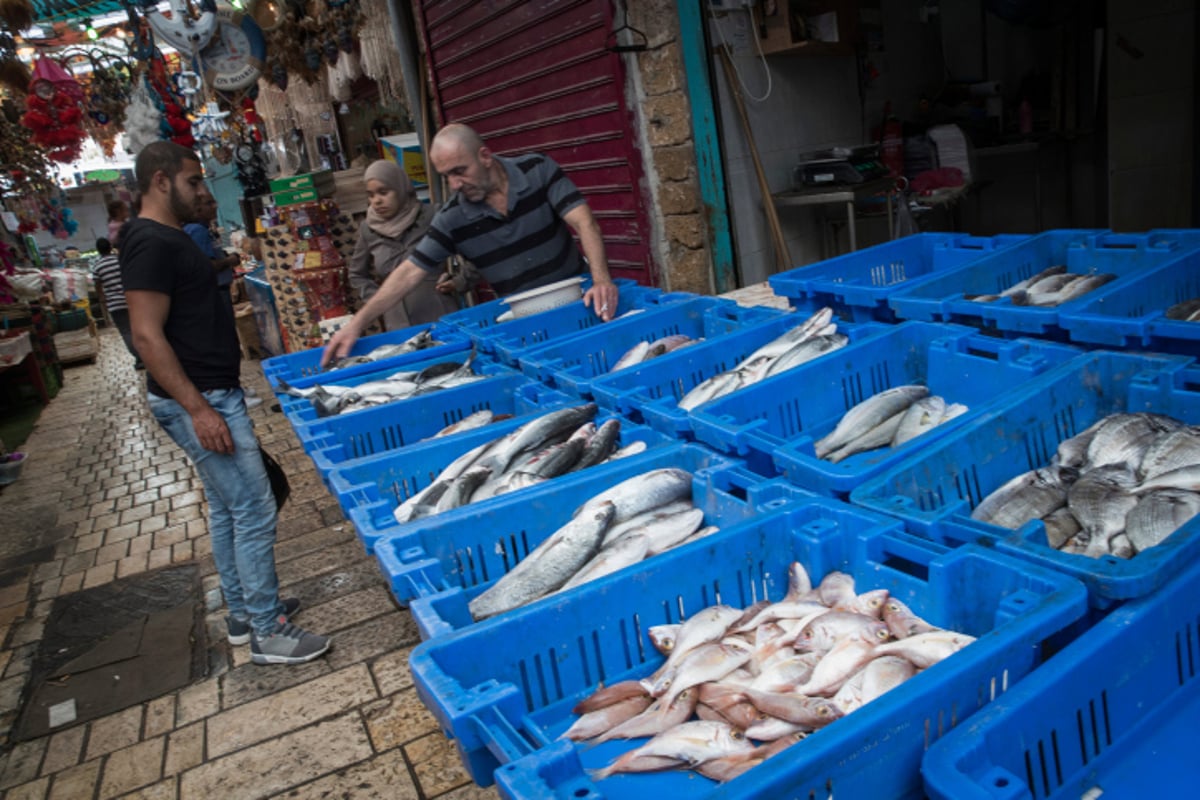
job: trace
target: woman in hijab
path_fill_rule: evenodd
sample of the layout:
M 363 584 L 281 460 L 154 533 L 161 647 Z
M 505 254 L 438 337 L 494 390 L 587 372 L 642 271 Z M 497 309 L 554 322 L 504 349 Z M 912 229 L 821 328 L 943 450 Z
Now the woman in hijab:
M 387 275 L 404 260 L 424 235 L 436 210 L 417 199 L 408 176 L 397 163 L 378 159 L 365 170 L 364 176 L 368 200 L 367 215 L 360 228 L 358 239 L 348 267 L 350 285 L 364 302 L 374 295 Z M 387 330 L 394 330 L 435 321 L 445 314 L 459 309 L 453 296 L 438 291 L 439 275 L 430 272 L 417 288 L 382 317 Z

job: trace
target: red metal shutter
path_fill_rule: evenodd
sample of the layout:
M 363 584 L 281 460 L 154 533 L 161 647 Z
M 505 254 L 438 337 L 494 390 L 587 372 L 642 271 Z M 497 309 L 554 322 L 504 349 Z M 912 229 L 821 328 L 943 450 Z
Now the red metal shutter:
M 536 0 L 532 2 L 449 0 L 419 0 L 417 25 L 424 40 L 432 76 L 433 97 L 443 122 L 461 122 L 477 130 L 496 154 L 509 156 L 538 151 L 553 158 L 585 195 L 602 228 L 610 270 L 614 277 L 627 277 L 649 285 L 658 283 L 649 252 L 649 223 L 640 184 L 643 173 L 640 151 L 625 97 L 625 75 L 620 56 L 606 50 L 606 39 L 612 28 L 610 0 Z

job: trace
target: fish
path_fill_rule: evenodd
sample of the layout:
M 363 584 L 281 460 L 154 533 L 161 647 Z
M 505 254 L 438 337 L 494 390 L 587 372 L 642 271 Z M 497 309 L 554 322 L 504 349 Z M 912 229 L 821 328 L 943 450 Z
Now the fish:
M 469 503 L 473 492 L 481 484 L 492 474 L 489 467 L 471 467 L 458 477 L 454 479 L 450 485 L 437 501 L 436 512 L 440 514 Z
M 597 407 L 593 402 L 557 410 L 543 415 L 516 429 L 495 443 L 495 447 L 479 457 L 477 465 L 490 467 L 494 476 L 504 474 L 512 460 L 525 451 L 545 447 L 569 435 L 581 425 L 592 420 L 597 412 Z
M 641 534 L 629 534 L 606 546 L 576 572 L 558 591 L 565 591 L 613 573 L 623 568 L 642 561 L 647 557 L 650 542 L 649 537 Z
M 926 621 L 912 611 L 907 605 L 897 598 L 889 597 L 884 605 L 882 617 L 893 637 L 897 639 L 907 638 L 918 634 L 937 630 L 937 628 Z
M 1066 542 L 1079 533 L 1082 529 L 1078 521 L 1068 506 L 1062 506 L 1046 515 L 1042 519 L 1046 534 L 1048 544 L 1055 549 L 1061 548 Z
M 497 415 L 490 409 L 482 409 L 466 416 L 459 420 L 444 427 L 431 438 L 438 438 L 482 427 L 500 419 L 507 418 L 512 415 Z
M 1026 279 L 1022 280 L 1003 290 L 999 296 L 1005 297 L 1010 296 L 1014 293 L 1026 290 L 1031 286 L 1048 277 L 1065 273 L 1067 270 L 1066 264 L 1060 264 L 1051 266 Z
M 1171 489 L 1158 489 L 1142 494 L 1135 507 L 1130 510 L 1125 519 L 1124 532 L 1135 552 L 1140 552 L 1159 544 L 1200 512 L 1200 494 L 1190 491 L 1182 491 Z
M 796 640 L 796 650 L 801 651 L 828 652 L 841 640 L 865 630 L 867 637 L 874 641 L 887 641 L 891 636 L 888 624 L 876 618 L 857 613 L 831 610 L 816 617 L 803 628 Z
M 647 695 L 643 694 L 637 696 L 629 697 L 612 704 L 585 713 L 576 720 L 559 738 L 579 741 L 594 738 L 616 727 L 643 712 L 654 700 Z
M 656 736 L 644 745 L 624 753 L 609 766 L 592 772 L 589 776 L 596 781 L 601 781 L 617 773 L 628 772 L 657 771 L 668 768 L 667 764 L 694 766 L 719 757 L 751 752 L 754 748 L 743 733 L 724 723 L 708 721 L 683 722 Z
M 971 518 L 983 522 L 1014 530 L 1034 519 L 1042 518 L 1067 503 L 1067 489 L 1063 485 L 1057 471 L 1049 469 L 1039 468 L 1017 475 L 985 497 L 971 512 Z
M 831 432 L 817 441 L 815 447 L 817 456 L 822 458 L 906 409 L 915 401 L 928 395 L 928 388 L 920 385 L 902 385 L 880 392 L 850 408 L 842 417 Z
M 615 515 L 616 507 L 611 503 L 603 503 L 575 516 L 556 531 L 490 587 L 469 602 L 468 609 L 474 619 L 478 621 L 521 606 L 556 590 L 593 556 L 598 549 L 604 531 Z
M 907 414 L 907 410 L 902 410 L 833 451 L 826 454 L 823 458 L 832 463 L 839 463 L 846 458 L 856 454 L 890 446 Z
M 1087 542 L 1087 555 L 1095 557 L 1109 553 L 1109 541 L 1124 530 L 1126 516 L 1139 501 L 1129 490 L 1137 484 L 1136 476 L 1124 463 L 1107 465 L 1084 473 L 1068 490 L 1068 506 L 1082 528 L 1081 535 Z
M 1186 466 L 1177 468 L 1157 475 L 1143 482 L 1132 490 L 1136 493 L 1140 494 L 1161 489 L 1176 489 L 1194 492 L 1200 492 L 1200 462 Z
M 768 366 L 763 377 L 768 377 L 779 374 L 849 345 L 849 338 L 842 334 L 835 334 L 812 337 L 794 346 L 772 362 Z
M 705 403 L 722 396 L 731 393 L 745 384 L 743 373 L 736 369 L 717 374 L 698 384 L 681 398 L 677 404 L 680 409 L 691 410 Z
M 639 682 L 635 680 L 625 680 L 606 686 L 601 685 L 593 692 L 581 701 L 572 709 L 572 713 L 579 715 L 591 712 L 633 697 L 644 697 L 649 700 L 649 696 Z
M 650 342 L 646 341 L 640 341 L 623 354 L 609 371 L 614 372 L 642 362 L 645 358 L 650 348 Z
M 362 355 L 344 357 L 326 369 L 330 371 L 354 365 L 374 362 L 445 344 L 445 342 L 434 339 L 432 327 L 420 332 L 401 343 L 381 345 Z
M 869 629 L 861 629 L 841 640 L 821 658 L 814 668 L 810 679 L 801 686 L 796 687 L 796 693 L 808 696 L 832 696 L 841 686 L 843 682 L 857 671 L 876 655 L 876 648 L 887 645 L 881 645 L 876 631 Z
M 813 730 L 826 726 L 843 715 L 835 704 L 825 699 L 788 693 L 763 692 L 745 688 L 743 692 L 753 705 L 761 711 L 776 718 Z
M 639 714 L 615 726 L 595 738 L 597 743 L 617 739 L 639 738 L 657 735 L 687 721 L 694 711 L 698 698 L 698 689 L 691 688 L 680 692 L 671 700 L 660 698 L 654 700 Z
M 1164 312 L 1164 316 L 1168 319 L 1182 321 L 1195 321 L 1200 320 L 1200 298 L 1194 298 L 1182 301 L 1171 306 Z
M 575 464 L 570 468 L 572 472 L 587 468 L 603 462 L 612 454 L 619 440 L 621 429 L 621 423 L 619 418 L 613 417 L 603 422 L 586 441 Z
M 1086 468 L 1090 470 L 1108 465 L 1119 464 L 1139 465 L 1146 453 L 1159 435 L 1180 428 L 1183 423 L 1163 415 L 1145 413 L 1111 414 L 1094 434 L 1088 446 Z
M 585 502 L 575 514 L 582 513 L 595 506 L 610 502 L 616 506 L 616 512 L 611 522 L 618 523 L 627 520 L 639 514 L 672 501 L 691 497 L 693 475 L 685 470 L 674 468 L 662 468 L 643 473 L 628 479 L 602 492 Z
M 669 655 L 674 648 L 678 633 L 683 624 L 680 623 L 671 623 L 652 626 L 647 630 L 647 634 L 655 648 L 663 655 Z
M 917 668 L 906 658 L 890 655 L 883 655 L 875 658 L 864 667 L 861 689 L 861 700 L 863 704 L 868 703 L 898 686 L 915 674 Z
M 931 395 L 917 400 L 906 409 L 890 443 L 893 448 L 898 447 L 947 421 L 948 408 L 945 399 L 937 395 Z
M 1178 468 L 1200 463 L 1200 428 L 1185 426 L 1158 436 L 1146 450 L 1138 467 L 1138 473 L 1143 481 L 1151 479 Z
M 695 508 L 689 497 L 674 500 L 663 505 L 649 509 L 624 521 L 612 524 L 606 533 L 602 546 L 606 546 L 626 533 L 663 517 L 674 515 Z
M 901 640 L 878 645 L 874 650 L 874 656 L 897 655 L 906 659 L 919 669 L 925 669 L 941 661 L 975 641 L 975 637 L 957 632 L 944 630 L 918 634 Z

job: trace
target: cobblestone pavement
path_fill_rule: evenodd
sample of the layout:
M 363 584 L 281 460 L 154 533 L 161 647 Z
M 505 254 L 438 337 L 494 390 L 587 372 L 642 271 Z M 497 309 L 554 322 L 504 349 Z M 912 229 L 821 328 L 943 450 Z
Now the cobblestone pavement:
M 268 410 L 273 402 L 257 361 L 243 363 L 243 382 L 256 388 L 266 401 L 252 412 L 261 441 L 289 473 L 293 494 L 281 513 L 276 550 L 282 590 L 304 600 L 296 622 L 335 639 L 329 656 L 304 666 L 257 667 L 249 663 L 249 647 L 231 648 L 224 640 L 222 609 L 207 617 L 212 666 L 207 677 L 178 691 L 96 720 L 14 745 L 8 740 L 54 597 L 172 564 L 198 563 L 205 591 L 218 586 L 207 531 L 203 491 L 192 467 L 149 415 L 144 398 L 144 383 L 114 330 L 102 330 L 98 363 L 66 367 L 64 388 L 45 410 L 23 450 L 31 454 L 20 479 L 0 492 L 0 790 L 6 800 L 105 798 L 240 800 L 244 798 L 496 798 L 495 789 L 478 789 L 465 774 L 456 752 L 417 698 L 406 662 L 420 635 L 408 612 L 395 604 L 373 558 L 367 556 L 282 415 Z

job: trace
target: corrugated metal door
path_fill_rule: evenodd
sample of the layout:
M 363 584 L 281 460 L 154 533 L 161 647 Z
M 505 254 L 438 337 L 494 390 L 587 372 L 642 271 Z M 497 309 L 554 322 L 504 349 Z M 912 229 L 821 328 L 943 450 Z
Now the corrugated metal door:
M 419 0 L 417 25 L 425 41 L 433 83 L 433 96 L 442 121 L 467 123 L 480 133 L 494 152 L 506 156 L 538 151 L 553 158 L 584 193 L 602 228 L 611 274 L 649 284 L 657 283 L 648 248 L 649 224 L 640 185 L 643 170 L 625 94 L 625 75 L 620 56 L 605 49 L 612 27 L 611 0 L 535 0 L 531 2 L 503 2 L 499 0 Z

